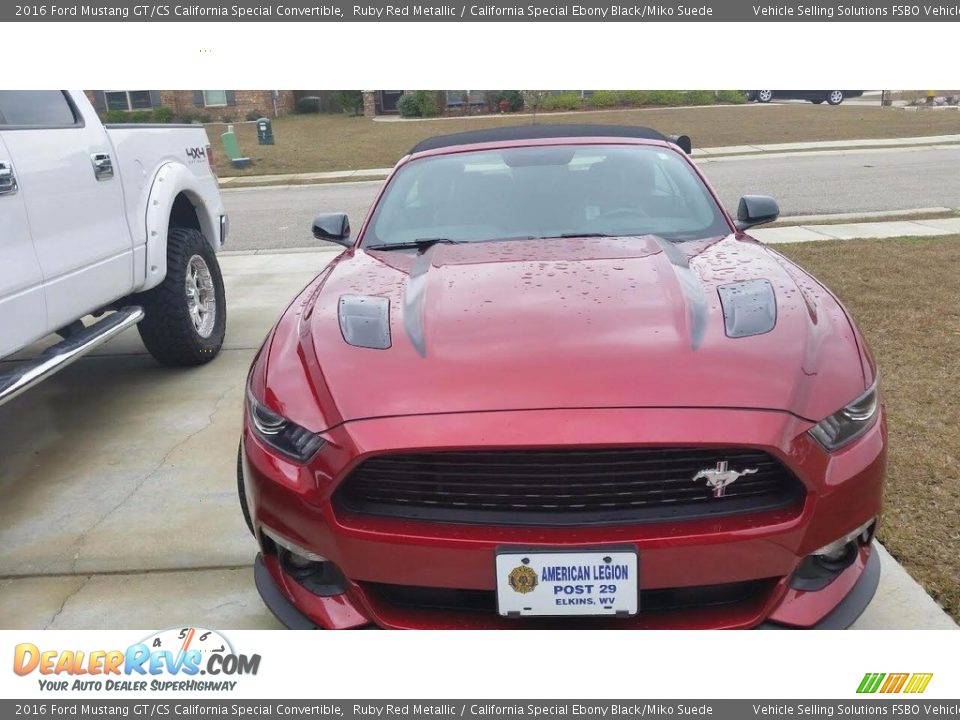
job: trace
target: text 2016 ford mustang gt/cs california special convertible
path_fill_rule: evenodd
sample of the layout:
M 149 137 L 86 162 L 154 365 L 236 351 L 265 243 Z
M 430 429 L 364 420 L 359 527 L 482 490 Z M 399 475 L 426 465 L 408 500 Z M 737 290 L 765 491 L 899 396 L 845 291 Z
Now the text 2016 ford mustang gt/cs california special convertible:
M 639 127 L 547 125 L 472 132 L 425 140 L 398 163 L 355 238 L 344 214 L 318 215 L 313 234 L 348 247 L 288 306 L 251 367 L 238 469 L 241 504 L 261 549 L 254 569 L 266 605 L 289 627 L 480 628 L 576 627 L 655 628 L 845 627 L 860 614 L 876 590 L 880 565 L 871 543 L 881 504 L 887 434 L 874 363 L 853 321 L 834 295 L 796 265 L 743 232 L 778 215 L 775 200 L 747 195 L 732 219 L 680 146 L 690 141 Z

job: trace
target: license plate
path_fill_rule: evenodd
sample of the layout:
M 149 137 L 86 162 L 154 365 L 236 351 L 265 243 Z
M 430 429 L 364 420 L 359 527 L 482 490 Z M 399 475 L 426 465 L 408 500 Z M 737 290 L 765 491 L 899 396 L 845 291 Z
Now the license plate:
M 548 551 L 534 550 L 526 552 L 501 552 L 496 555 L 496 564 L 498 611 L 503 616 L 602 616 L 635 615 L 638 611 L 638 555 L 633 550 L 603 551 Z

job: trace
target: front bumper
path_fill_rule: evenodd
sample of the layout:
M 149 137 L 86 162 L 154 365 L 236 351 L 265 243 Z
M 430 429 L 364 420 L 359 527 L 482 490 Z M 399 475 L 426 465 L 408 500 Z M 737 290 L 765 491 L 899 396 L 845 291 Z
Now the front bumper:
M 878 551 L 870 546 L 865 565 L 850 573 L 854 583 L 847 593 L 831 611 L 816 623 L 804 629 L 840 630 L 848 628 L 856 621 L 873 599 L 879 583 L 881 569 Z M 254 578 L 257 589 L 265 605 L 286 628 L 297 630 L 326 629 L 299 610 L 284 593 L 275 581 L 262 555 L 258 553 L 254 566 Z M 793 626 L 769 620 L 758 625 L 755 629 L 776 630 L 791 629 Z M 325 612 L 328 616 L 343 615 L 344 606 L 341 601 L 329 601 L 330 606 Z M 377 628 L 370 621 L 348 627 Z M 358 612 L 354 613 L 350 620 L 359 620 L 363 615 Z M 517 628 L 516 624 L 509 625 L 505 622 L 502 627 Z
M 876 588 L 879 565 L 869 547 L 861 547 L 854 562 L 822 589 L 810 593 L 790 588 L 790 578 L 805 556 L 880 513 L 886 434 L 883 418 L 855 444 L 828 456 L 805 434 L 810 424 L 783 413 L 736 410 L 558 410 L 384 419 L 348 423 L 325 435 L 328 444 L 307 467 L 297 467 L 271 453 L 247 430 L 244 437 L 244 473 L 246 493 L 262 550 L 256 569 L 257 586 L 269 607 L 289 626 L 423 628 L 600 627 L 650 629 L 750 628 L 769 625 L 803 628 L 847 626 L 863 610 Z M 643 445 L 688 445 L 690 436 L 703 446 L 739 446 L 763 449 L 787 465 L 808 490 L 802 506 L 758 514 L 629 526 L 545 528 L 458 525 L 352 515 L 336 509 L 331 500 L 334 490 L 356 464 L 371 454 L 411 449 L 640 445 L 637 428 L 642 428 Z M 387 586 L 452 589 L 485 594 L 495 590 L 494 551 L 504 546 L 595 547 L 634 544 L 641 556 L 641 591 L 715 587 L 757 581 L 757 591 L 735 603 L 644 613 L 630 619 L 562 621 L 511 620 L 493 613 L 395 604 L 378 589 Z M 344 576 L 343 593 L 321 597 L 305 589 L 282 568 L 274 546 L 261 527 L 333 563 Z

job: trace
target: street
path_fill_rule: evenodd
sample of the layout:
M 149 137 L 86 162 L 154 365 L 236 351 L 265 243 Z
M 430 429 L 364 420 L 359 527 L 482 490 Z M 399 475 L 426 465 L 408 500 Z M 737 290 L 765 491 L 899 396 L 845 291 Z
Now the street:
M 804 153 L 766 157 L 745 156 L 697 160 L 727 209 L 735 213 L 741 194 L 770 194 L 779 201 L 783 216 L 900 210 L 941 206 L 953 208 L 960 204 L 960 148 L 940 149 L 928 148 Z M 227 250 L 254 250 L 322 246 L 310 233 L 311 220 L 319 212 L 347 211 L 354 229 L 358 228 L 382 182 L 381 181 L 268 188 L 229 189 L 223 193 L 231 219 L 232 232 Z

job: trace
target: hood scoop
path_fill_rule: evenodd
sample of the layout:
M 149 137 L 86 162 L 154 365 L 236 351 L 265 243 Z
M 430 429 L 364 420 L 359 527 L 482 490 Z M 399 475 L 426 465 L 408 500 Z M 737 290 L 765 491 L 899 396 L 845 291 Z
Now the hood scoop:
M 776 324 L 777 314 L 776 300 L 771 283 L 764 279 L 746 281 L 718 286 L 718 290 L 722 306 L 726 335 L 731 338 L 740 338 L 763 334 L 772 331 Z
M 339 298 L 338 312 L 340 329 L 344 340 L 351 346 L 374 349 L 387 349 L 391 347 L 391 337 L 389 311 L 390 303 L 389 298 L 374 296 L 352 295 L 344 295 Z

